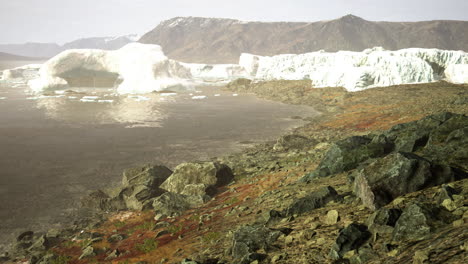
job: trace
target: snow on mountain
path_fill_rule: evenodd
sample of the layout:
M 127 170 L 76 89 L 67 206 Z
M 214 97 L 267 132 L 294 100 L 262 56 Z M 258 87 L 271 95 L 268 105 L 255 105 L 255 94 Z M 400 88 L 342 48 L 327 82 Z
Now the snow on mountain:
M 178 89 L 202 82 L 223 82 L 241 78 L 249 78 L 257 81 L 281 79 L 290 80 L 311 79 L 313 87 L 343 87 L 350 91 L 356 91 L 373 87 L 415 83 L 433 82 L 444 78 L 449 81 L 459 83 L 468 83 L 468 54 L 461 51 L 449 51 L 434 49 L 421 49 L 417 48 L 394 51 L 387 51 L 382 48 L 367 49 L 362 52 L 341 51 L 332 53 L 322 51 L 302 54 L 286 54 L 274 56 L 260 56 L 242 53 L 238 64 L 190 64 L 168 59 L 158 45 L 131 43 L 118 50 L 113 51 L 97 50 L 69 50 L 61 53 L 44 64 L 40 70 L 40 78 L 29 82 L 34 91 L 61 89 L 72 86 L 117 87 L 118 93 L 145 93 L 167 89 Z
M 242 53 L 239 64 L 245 68 L 255 80 L 265 80 L 284 79 L 291 80 L 310 79 L 314 87 L 344 87 L 351 92 L 371 87 L 397 85 L 401 84 L 433 82 L 447 76 L 449 81 L 453 79 L 459 81 L 462 73 L 462 67 L 455 67 L 451 65 L 468 64 L 468 54 L 462 51 L 449 51 L 434 49 L 423 49 L 415 48 L 396 51 L 386 51 L 380 47 L 359 52 L 342 51 L 331 53 L 321 51 L 303 54 L 287 54 L 268 57 Z M 451 66 L 449 75 L 446 73 L 448 66 Z

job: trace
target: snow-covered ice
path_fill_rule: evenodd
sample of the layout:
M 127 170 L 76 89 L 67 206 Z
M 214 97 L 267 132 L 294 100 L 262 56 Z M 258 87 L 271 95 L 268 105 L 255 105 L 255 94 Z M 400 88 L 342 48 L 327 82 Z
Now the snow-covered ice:
M 95 100 L 101 97 L 97 96 L 83 96 L 82 99 L 89 100 Z
M 287 54 L 268 57 L 242 53 L 239 64 L 244 67 L 255 80 L 270 80 L 281 79 L 294 80 L 311 79 L 313 87 L 343 87 L 350 91 L 355 91 L 373 87 L 415 83 L 433 82 L 445 77 L 450 81 L 467 82 L 461 76 L 465 76 L 462 69 L 468 64 L 468 54 L 462 51 L 450 51 L 434 49 L 422 49 L 416 48 L 393 51 L 387 51 L 381 48 L 374 48 L 359 52 L 341 51 L 334 53 L 320 51 L 303 54 Z
M 79 100 L 82 102 L 96 102 L 96 100 L 92 99 L 85 99 L 83 98 Z
M 197 84 L 219 84 L 239 78 L 247 78 L 257 81 L 282 79 L 289 80 L 310 79 L 313 87 L 343 87 L 350 91 L 356 91 L 373 87 L 415 83 L 433 82 L 443 79 L 458 83 L 468 83 L 467 77 L 468 57 L 467 52 L 417 48 L 388 51 L 381 48 L 368 49 L 361 52 L 340 51 L 331 53 L 322 51 L 300 54 L 285 54 L 273 56 L 260 56 L 244 53 L 240 55 L 239 64 L 202 64 L 184 63 L 169 59 L 165 56 L 160 46 L 137 43 L 130 43 L 118 50 L 113 51 L 97 50 L 67 50 L 54 57 L 40 67 L 39 78 L 32 80 L 28 83 L 33 90 L 39 92 L 46 90 L 60 90 L 69 87 L 68 78 L 74 75 L 81 77 L 83 73 L 88 73 L 87 78 L 101 78 L 116 86 L 117 94 L 142 94 L 164 90 L 179 91 Z
M 200 95 L 202 96 L 192 96 L 192 99 L 197 100 L 204 99 L 208 97 L 204 95 Z
M 133 99 L 138 102 L 143 101 L 148 101 L 151 99 L 149 98 L 144 96 L 136 95 L 131 95 L 127 97 Z

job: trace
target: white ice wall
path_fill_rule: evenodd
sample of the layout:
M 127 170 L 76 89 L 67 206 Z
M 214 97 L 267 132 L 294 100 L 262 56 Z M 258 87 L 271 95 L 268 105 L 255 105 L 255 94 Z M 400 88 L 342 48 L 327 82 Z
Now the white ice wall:
M 468 54 L 462 51 L 449 51 L 434 49 L 405 49 L 397 51 L 386 51 L 381 48 L 375 48 L 359 52 L 340 51 L 335 53 L 329 53 L 321 51 L 302 54 L 287 54 L 268 57 L 249 54 L 241 54 L 239 64 L 245 68 L 253 79 L 260 80 L 286 79 L 291 80 L 310 79 L 315 87 L 336 87 L 341 86 L 350 91 L 355 91 L 371 87 L 397 85 L 402 84 L 432 82 L 442 78 L 436 71 L 450 68 L 450 74 L 445 71 L 445 75 L 458 76 L 447 78 L 449 81 L 453 79 L 460 83 L 465 83 L 462 67 L 452 65 L 468 65 Z
M 82 70 L 114 73 L 118 75 L 121 80 L 117 87 L 118 93 L 145 93 L 184 86 L 190 86 L 195 82 L 224 82 L 239 78 L 249 78 L 255 80 L 268 80 L 283 79 L 290 80 L 311 79 L 313 87 L 344 87 L 350 91 L 356 91 L 372 87 L 404 84 L 433 82 L 443 78 L 455 83 L 467 83 L 468 54 L 462 51 L 449 51 L 434 49 L 421 49 L 417 48 L 394 51 L 387 51 L 381 48 L 368 49 L 361 52 L 340 51 L 335 53 L 321 51 L 302 54 L 287 54 L 272 56 L 259 56 L 245 53 L 240 56 L 239 64 L 196 64 L 184 63 L 168 59 L 164 54 L 160 46 L 135 43 L 131 43 L 116 51 L 90 50 L 71 50 L 63 52 L 45 63 L 40 70 L 40 78 L 30 82 L 30 86 L 36 91 L 51 89 L 62 89 L 68 86 L 66 76 Z

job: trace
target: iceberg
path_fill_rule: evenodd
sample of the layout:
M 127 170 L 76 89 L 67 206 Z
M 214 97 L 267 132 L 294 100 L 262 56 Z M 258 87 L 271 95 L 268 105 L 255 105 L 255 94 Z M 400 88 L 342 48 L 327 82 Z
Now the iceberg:
M 14 81 L 18 79 L 23 79 L 30 80 L 38 77 L 40 75 L 38 74 L 40 67 L 43 65 L 39 64 L 29 64 L 19 67 L 18 67 L 11 69 L 3 70 L 2 75 L 2 79 L 5 81 Z

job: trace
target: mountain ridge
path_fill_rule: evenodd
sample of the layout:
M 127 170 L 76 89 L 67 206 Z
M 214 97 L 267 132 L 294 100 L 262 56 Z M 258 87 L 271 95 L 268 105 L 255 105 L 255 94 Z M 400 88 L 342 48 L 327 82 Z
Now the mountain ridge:
M 67 49 L 96 49 L 113 50 L 118 49 L 129 43 L 134 42 L 139 38 L 136 34 L 111 37 L 110 36 L 104 37 L 96 37 L 80 38 L 60 45 L 56 43 L 29 42 L 21 44 L 0 44 L 0 52 L 3 52 L 15 55 L 22 56 L 31 57 L 50 58 Z
M 288 53 L 306 53 L 320 50 L 333 51 L 345 50 L 358 51 L 379 46 L 389 50 L 417 47 L 422 48 L 433 48 L 468 51 L 468 34 L 465 30 L 468 26 L 468 21 L 446 20 L 437 20 L 414 22 L 403 22 L 371 21 L 352 15 L 347 15 L 337 19 L 313 22 L 274 22 L 244 21 L 233 19 L 194 17 L 177 17 L 163 21 L 155 28 L 142 36 L 139 41 L 146 44 L 157 44 L 162 46 L 166 54 L 171 58 L 182 61 L 202 63 L 237 63 L 241 53 L 252 53 L 258 55 L 274 55 Z

